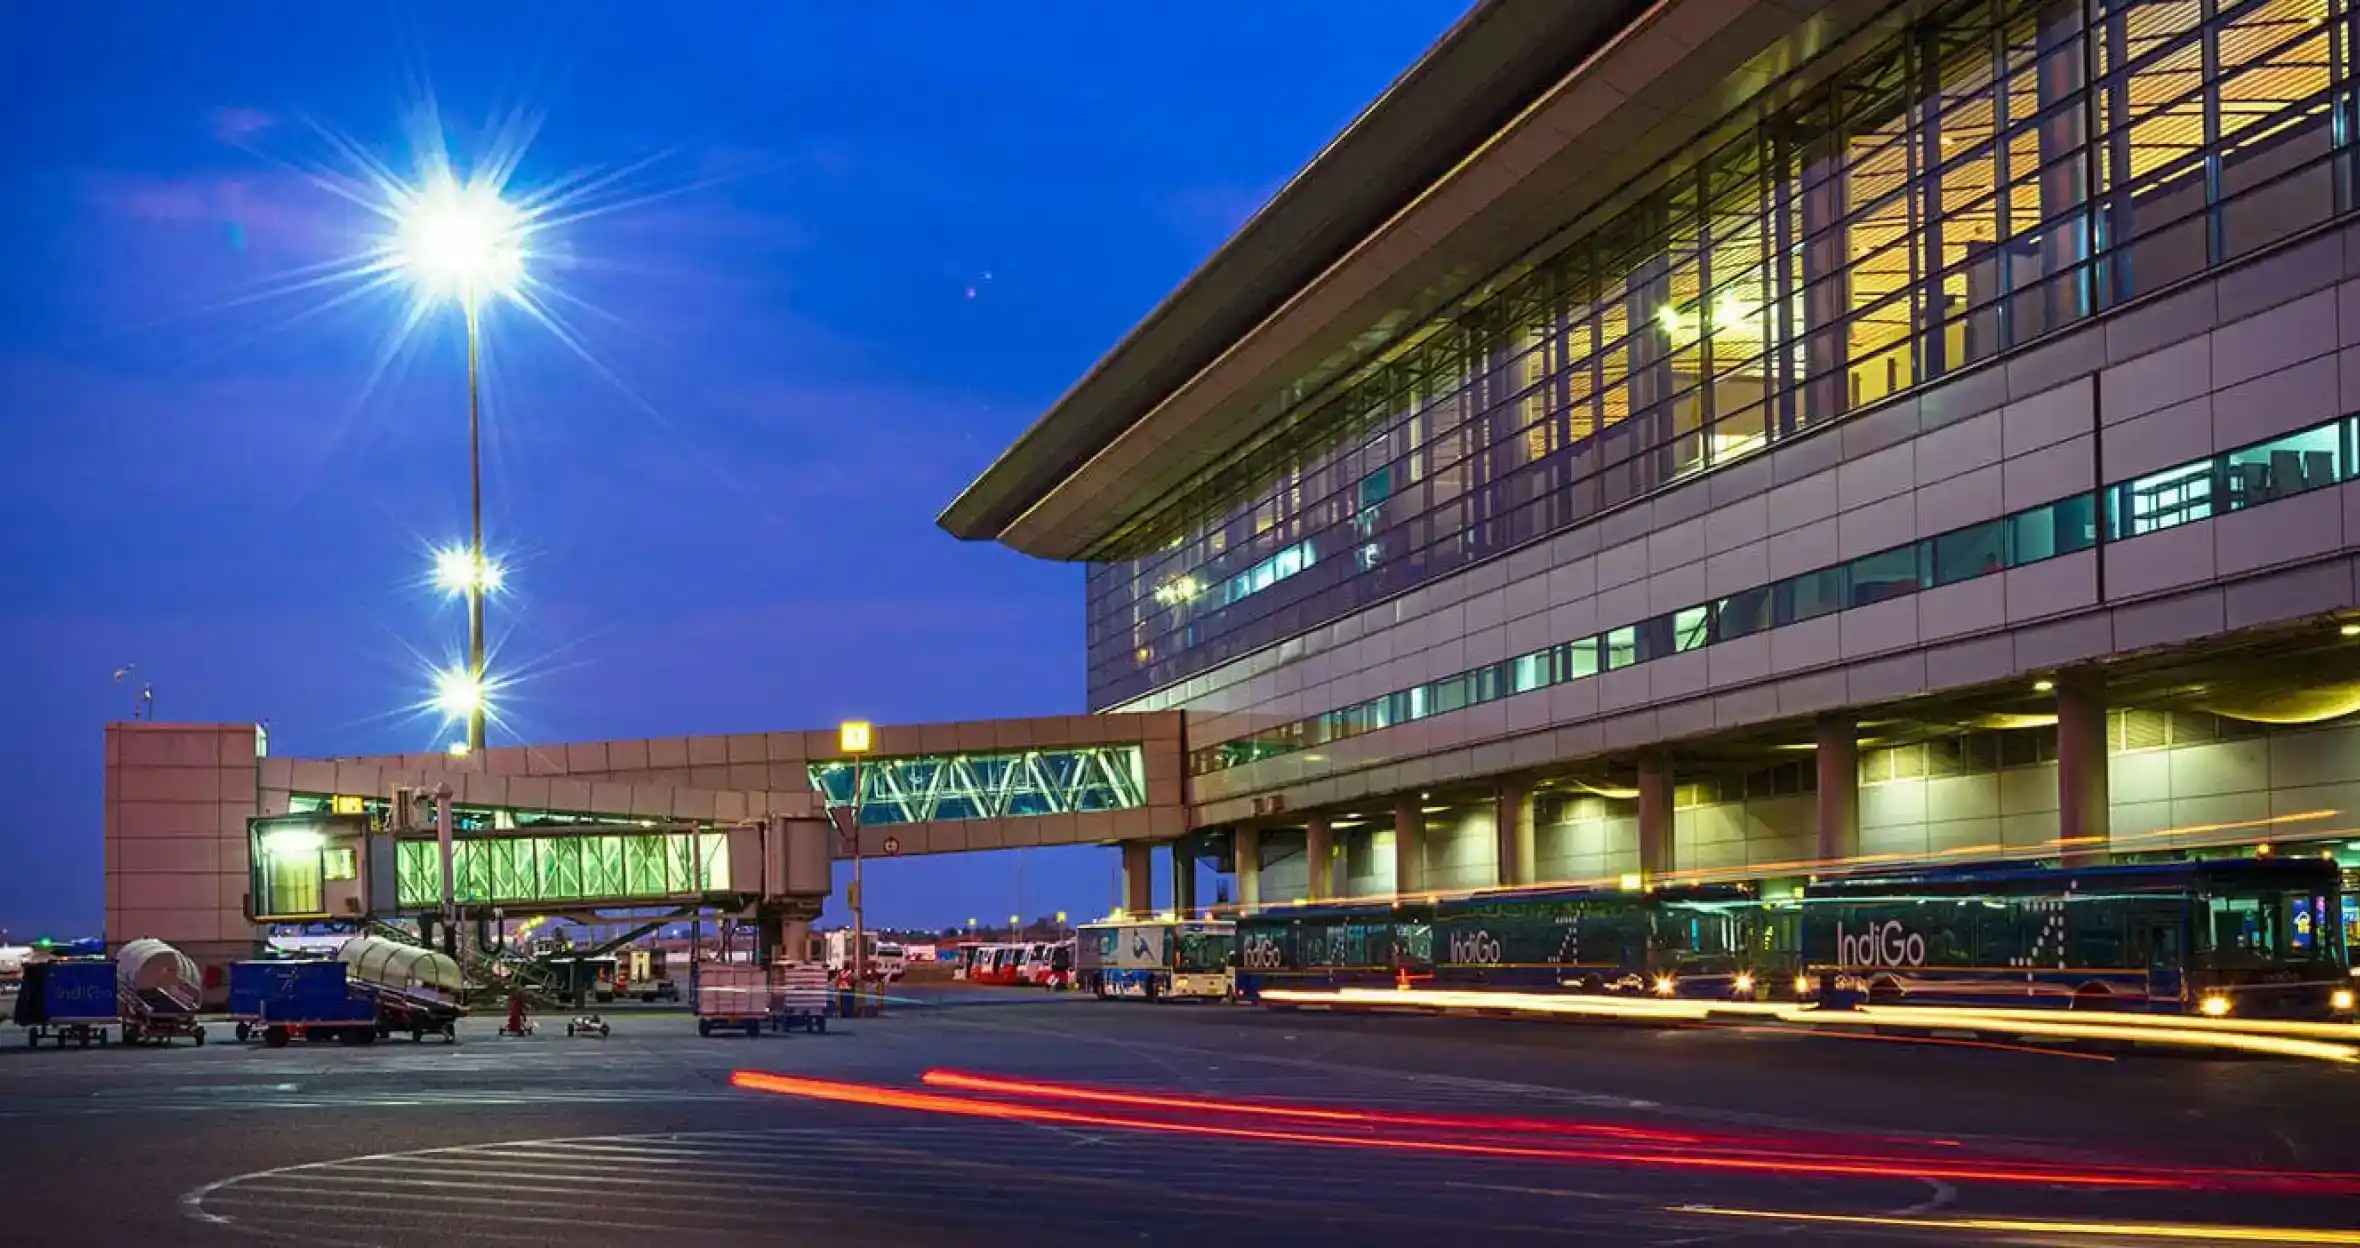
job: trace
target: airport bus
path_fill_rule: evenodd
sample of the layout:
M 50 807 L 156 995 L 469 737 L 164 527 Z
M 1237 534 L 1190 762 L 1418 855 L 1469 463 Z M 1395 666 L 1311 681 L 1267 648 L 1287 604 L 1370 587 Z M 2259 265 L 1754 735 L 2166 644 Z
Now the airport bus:
M 1796 963 L 1796 917 L 1791 907 L 1764 905 L 1752 885 L 1729 884 L 1653 890 L 1529 889 L 1438 901 L 1278 908 L 1249 916 L 1238 923 L 1239 992 L 1253 998 L 1265 987 L 1329 988 L 1409 985 L 1456 989 L 1503 989 L 1718 998 L 1768 996 L 1791 984 Z
M 1809 993 L 1824 1000 L 1865 999 L 1869 1002 L 2190 1012 L 2213 1016 L 2312 1017 L 2350 1016 L 2356 982 L 2348 975 L 2339 868 L 2325 858 L 2256 858 L 2075 868 L 2003 864 L 1843 878 L 1814 883 L 1804 891 L 1801 929 Z
M 1081 924 L 1075 944 L 1077 986 L 1101 998 L 1134 997 L 1153 1001 L 1176 998 L 1226 999 L 1232 994 L 1236 925 L 1216 920 L 1149 919 Z

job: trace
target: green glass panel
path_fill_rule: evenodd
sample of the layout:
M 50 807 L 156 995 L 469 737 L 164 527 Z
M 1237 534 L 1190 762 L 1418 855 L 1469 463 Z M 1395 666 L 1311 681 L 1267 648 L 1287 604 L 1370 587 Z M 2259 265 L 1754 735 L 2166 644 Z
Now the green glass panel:
M 706 871 L 706 890 L 715 892 L 726 891 L 729 885 L 730 873 L 728 838 L 724 833 L 706 833 L 701 835 L 703 846 L 702 850 Z

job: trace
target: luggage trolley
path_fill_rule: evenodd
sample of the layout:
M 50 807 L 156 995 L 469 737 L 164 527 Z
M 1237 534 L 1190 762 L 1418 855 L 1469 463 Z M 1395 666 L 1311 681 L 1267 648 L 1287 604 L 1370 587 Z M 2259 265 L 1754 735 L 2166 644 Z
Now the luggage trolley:
M 776 1033 L 799 1029 L 817 1034 L 825 1032 L 829 993 L 829 974 L 825 965 L 815 962 L 780 962 L 771 967 L 769 998 L 769 1025 Z
M 459 1002 L 464 983 L 456 960 L 433 950 L 373 936 L 359 936 L 345 942 L 338 950 L 337 961 L 345 967 L 355 993 L 374 1004 L 376 1039 L 407 1031 L 414 1043 L 431 1034 L 440 1035 L 446 1043 L 456 1043 L 456 1021 L 464 1012 Z
M 125 943 L 116 958 L 118 1003 L 124 1044 L 136 1044 L 150 1039 L 167 1045 L 173 1037 L 185 1037 L 202 1046 L 206 1031 L 197 1018 L 201 1002 L 201 982 L 196 964 L 179 950 L 159 940 L 148 938 Z
M 106 960 L 93 958 L 28 962 L 13 1013 L 14 1021 L 27 1029 L 27 1046 L 36 1047 L 45 1039 L 52 1039 L 62 1048 L 69 1040 L 86 1049 L 94 1040 L 103 1047 L 109 1041 L 108 1028 L 119 1023 L 114 966 Z

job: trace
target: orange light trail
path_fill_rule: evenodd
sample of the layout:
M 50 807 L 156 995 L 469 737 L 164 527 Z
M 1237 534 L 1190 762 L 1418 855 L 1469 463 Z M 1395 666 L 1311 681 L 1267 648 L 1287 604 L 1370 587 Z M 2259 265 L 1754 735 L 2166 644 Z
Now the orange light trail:
M 1271 1117 L 1372 1126 L 1391 1126 L 1462 1130 L 1499 1130 L 1536 1134 L 1601 1135 L 1666 1144 L 1705 1143 L 1703 1136 L 1619 1125 L 1531 1119 L 1405 1114 L 1363 1109 L 1342 1109 L 1137 1092 L 1087 1086 L 1003 1078 L 935 1068 L 920 1076 L 925 1085 L 979 1092 L 1150 1108 Z
M 2174 1189 L 2202 1186 L 2185 1172 L 2118 1169 L 2071 1170 L 2034 1163 L 1976 1162 L 1931 1159 L 1902 1163 L 1788 1156 L 1779 1159 L 1706 1153 L 1663 1153 L 1602 1146 L 1579 1148 L 1339 1135 L 1320 1132 L 1170 1121 L 993 1101 L 873 1085 L 740 1070 L 732 1074 L 731 1084 L 739 1088 L 826 1101 L 1009 1121 L 1134 1130 L 1201 1137 L 1533 1161 L 1636 1165 L 1695 1170 L 1876 1179 L 2039 1184 L 2104 1188 Z

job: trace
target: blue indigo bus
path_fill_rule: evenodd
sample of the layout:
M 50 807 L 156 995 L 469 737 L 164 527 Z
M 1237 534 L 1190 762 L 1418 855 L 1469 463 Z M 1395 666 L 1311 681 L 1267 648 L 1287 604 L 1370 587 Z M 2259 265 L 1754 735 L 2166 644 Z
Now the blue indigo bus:
M 1852 877 L 1815 882 L 1804 891 L 1800 923 L 1806 985 L 1820 999 L 1922 1004 L 2120 1009 L 2263 1017 L 2328 1017 L 2351 1014 L 2355 981 L 2348 977 L 2338 867 L 2324 858 L 2262 858 L 2074 868 L 2005 864 Z
M 1534 889 L 1431 902 L 1345 904 L 1269 910 L 1239 920 L 1237 940 L 1240 995 L 1255 997 L 1263 987 L 1338 988 L 1412 984 L 1453 989 L 1486 988 L 1727 998 L 1763 995 L 1790 982 L 1797 962 L 1792 908 L 1765 907 L 1752 886 L 1731 884 L 1651 890 Z

